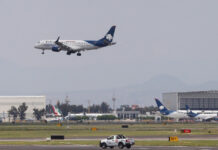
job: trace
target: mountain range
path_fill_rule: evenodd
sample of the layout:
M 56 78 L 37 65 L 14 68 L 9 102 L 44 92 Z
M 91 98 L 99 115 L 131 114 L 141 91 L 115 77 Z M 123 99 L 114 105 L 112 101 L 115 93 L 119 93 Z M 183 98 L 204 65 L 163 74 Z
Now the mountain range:
M 92 90 L 80 91 L 71 91 L 66 93 L 56 92 L 48 92 L 46 93 L 47 99 L 47 103 L 55 103 L 55 101 L 53 101 L 58 99 L 63 101 L 67 95 L 71 104 L 82 104 L 87 107 L 88 103 L 93 104 L 99 104 L 104 101 L 105 102 L 106 102 L 112 106 L 112 97 L 116 97 L 116 107 L 119 107 L 119 105 L 124 104 L 132 105 L 133 104 L 137 104 L 140 106 L 146 106 L 155 105 L 154 98 L 158 98 L 162 99 L 162 93 L 169 92 L 181 92 L 192 91 L 213 90 L 217 90 L 218 88 L 218 81 L 212 81 L 204 83 L 197 85 L 189 85 L 185 83 L 178 79 L 178 78 L 167 75 L 160 75 L 155 77 L 154 77 L 149 80 L 145 82 L 140 84 L 130 85 L 123 87 L 119 87 L 111 89 Z

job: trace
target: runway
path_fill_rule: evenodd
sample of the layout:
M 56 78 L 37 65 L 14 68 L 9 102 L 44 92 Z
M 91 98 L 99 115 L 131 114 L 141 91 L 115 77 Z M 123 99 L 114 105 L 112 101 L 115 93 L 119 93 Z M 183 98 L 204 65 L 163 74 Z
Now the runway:
M 2 145 L 0 147 L 1 150 L 102 150 L 102 149 L 96 146 L 92 146 L 76 145 L 70 146 L 72 145 L 62 145 L 64 146 L 58 145 L 51 146 L 46 145 L 32 146 L 17 146 L 19 145 L 14 146 Z M 195 147 L 177 146 L 134 146 L 130 149 L 133 150 L 217 150 L 218 148 L 210 147 Z M 118 150 L 118 148 L 115 148 L 115 150 Z
M 218 135 L 185 135 L 183 136 L 178 136 L 178 137 L 180 141 L 185 140 L 218 140 Z M 159 141 L 166 141 L 168 140 L 168 136 L 143 136 L 139 137 L 129 137 L 135 139 L 135 141 L 154 141 L 152 140 Z M 0 141 L 27 141 L 31 142 L 46 141 L 46 138 L 15 138 L 17 139 L 10 138 L 6 139 L 1 138 Z M 73 137 L 71 138 L 65 138 L 66 141 L 92 141 L 99 140 L 99 141 L 104 138 L 107 138 L 105 137 Z
M 0 150 L 73 150 L 100 150 L 102 149 L 97 146 L 85 145 L 0 145 Z M 134 146 L 130 149 L 135 150 L 214 150 L 218 149 L 218 147 L 202 147 L 182 146 Z M 218 140 L 218 135 L 186 135 L 184 136 L 179 136 L 179 140 Z M 142 137 L 135 137 L 133 138 L 137 141 L 149 141 L 154 140 L 167 141 L 169 137 L 165 136 L 159 136 L 161 137 L 153 136 L 144 136 Z M 37 138 L 27 139 L 23 138 L 25 139 L 0 139 L 0 141 L 7 142 L 7 141 L 11 142 L 22 141 L 37 142 L 42 141 L 46 141 L 46 138 Z M 68 138 L 64 140 L 67 141 L 80 141 L 99 140 L 103 138 L 104 137 L 79 137 L 75 138 Z M 115 148 L 115 150 L 118 150 L 118 148 Z

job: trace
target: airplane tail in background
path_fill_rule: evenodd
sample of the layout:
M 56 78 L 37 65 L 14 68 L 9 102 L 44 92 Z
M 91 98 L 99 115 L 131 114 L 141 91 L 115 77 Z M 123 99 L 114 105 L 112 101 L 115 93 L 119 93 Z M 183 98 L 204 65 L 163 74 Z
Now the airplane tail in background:
M 52 104 L 52 109 L 54 114 L 56 115 L 54 116 L 62 116 L 62 114 L 60 110 L 57 106 L 53 106 Z
M 197 116 L 197 114 L 192 112 L 188 105 L 186 105 L 187 114 L 189 117 L 193 117 Z
M 187 113 L 188 113 L 192 112 L 187 104 L 186 107 Z
M 156 103 L 161 114 L 165 115 L 169 114 L 169 110 L 160 102 L 161 101 L 156 98 L 155 99 Z

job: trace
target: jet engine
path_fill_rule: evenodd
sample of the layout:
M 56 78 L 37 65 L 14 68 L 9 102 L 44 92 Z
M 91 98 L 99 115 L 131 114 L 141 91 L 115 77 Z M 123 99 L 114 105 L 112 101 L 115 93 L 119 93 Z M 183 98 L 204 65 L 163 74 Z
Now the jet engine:
M 58 52 L 62 49 L 60 47 L 54 46 L 53 48 L 52 46 L 52 51 L 54 52 Z

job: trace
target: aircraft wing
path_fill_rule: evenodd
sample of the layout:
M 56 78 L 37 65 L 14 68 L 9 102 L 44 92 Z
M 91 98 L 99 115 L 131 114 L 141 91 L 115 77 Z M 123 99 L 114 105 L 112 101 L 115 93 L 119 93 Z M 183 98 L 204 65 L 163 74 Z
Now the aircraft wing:
M 59 46 L 62 50 L 64 50 L 74 53 L 78 51 L 79 50 L 75 48 L 75 49 L 66 45 L 59 41 L 60 37 L 58 37 L 58 38 L 55 42 L 55 44 Z

